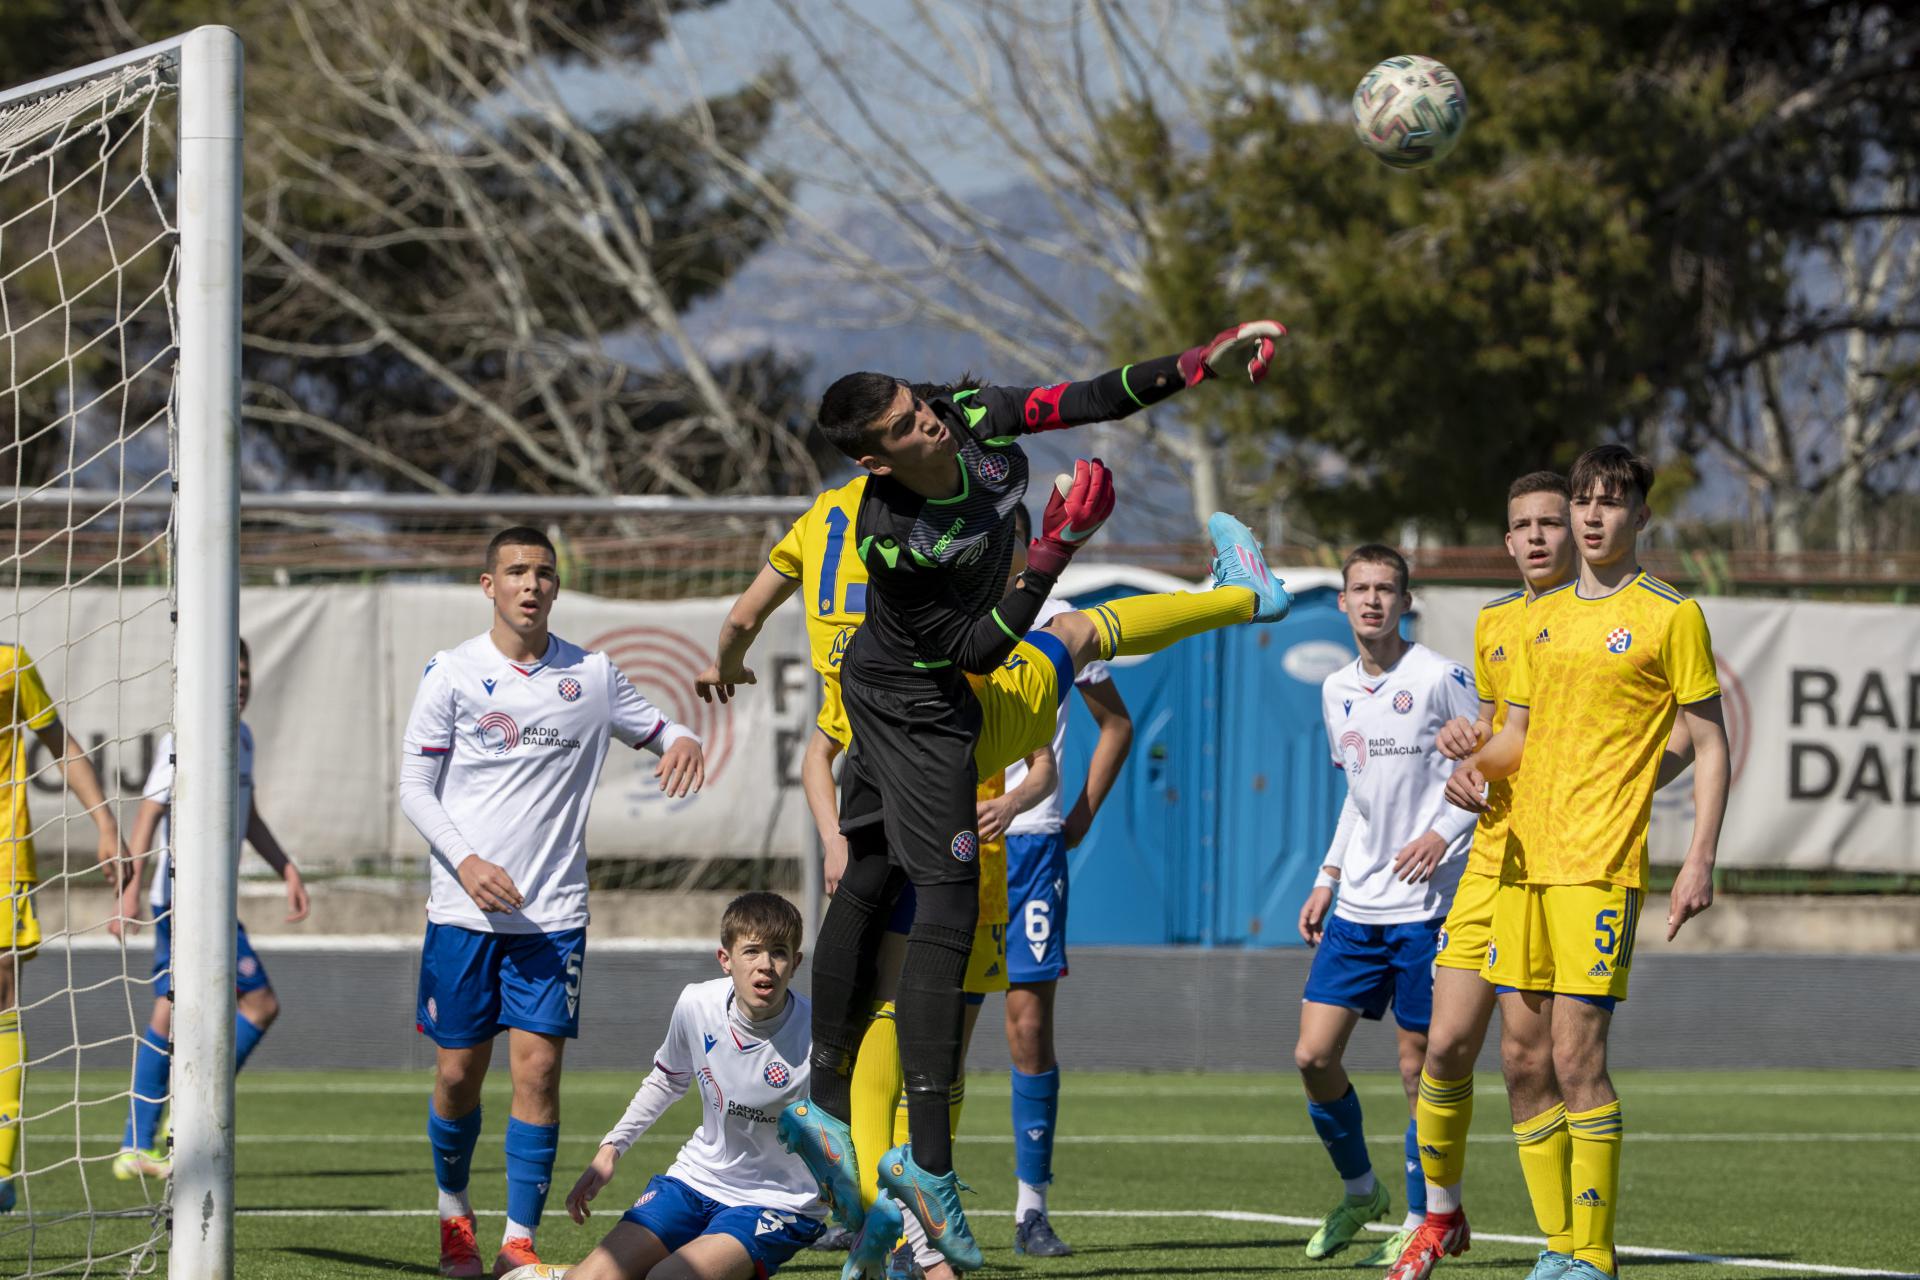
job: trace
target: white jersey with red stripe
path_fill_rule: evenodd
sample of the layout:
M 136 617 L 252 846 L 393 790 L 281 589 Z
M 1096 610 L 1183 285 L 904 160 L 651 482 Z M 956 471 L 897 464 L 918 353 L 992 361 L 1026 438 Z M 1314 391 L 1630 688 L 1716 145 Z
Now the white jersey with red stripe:
M 1437 732 L 1449 719 L 1477 714 L 1478 700 L 1472 678 L 1464 668 L 1423 645 L 1414 642 L 1392 667 L 1374 676 L 1358 657 L 1323 682 L 1323 715 L 1333 764 L 1344 770 L 1354 817 L 1343 848 L 1338 833 L 1327 863 L 1342 867 L 1334 913 L 1357 924 L 1418 923 L 1446 915 L 1464 865 L 1476 815 L 1449 805 L 1443 790 L 1456 765 L 1437 751 Z M 1447 841 L 1446 857 L 1429 880 L 1408 883 L 1393 872 L 1392 862 L 1408 843 L 1431 830 Z
M 808 1097 L 812 1007 L 805 997 L 789 992 L 787 1010 L 767 1023 L 751 1024 L 734 1009 L 735 991 L 730 977 L 687 985 L 676 1004 L 669 1030 L 654 1060 L 654 1068 L 675 1091 L 696 1087 L 703 1103 L 700 1127 L 680 1149 L 667 1175 L 726 1205 L 764 1207 L 824 1220 L 827 1212 L 815 1181 L 800 1158 L 786 1151 L 777 1138 L 777 1119 L 787 1103 Z
M 523 906 L 512 913 L 482 913 L 463 889 L 447 854 L 432 849 L 428 919 L 435 923 L 501 933 L 555 932 L 584 926 L 588 923 L 585 833 L 589 806 L 611 739 L 661 752 L 691 731 L 670 721 L 631 685 L 609 658 L 553 636 L 541 661 L 527 665 L 508 660 L 485 633 L 433 656 L 423 676 L 404 731 L 406 751 L 445 758 L 435 792 L 456 829 L 481 857 L 502 867 L 523 896 Z

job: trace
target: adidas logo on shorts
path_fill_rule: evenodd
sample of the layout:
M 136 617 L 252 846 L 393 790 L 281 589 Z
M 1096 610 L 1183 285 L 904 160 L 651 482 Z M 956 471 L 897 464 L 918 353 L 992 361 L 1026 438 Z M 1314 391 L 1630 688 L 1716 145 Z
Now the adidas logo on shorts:
M 1604 961 L 1598 961 L 1588 972 L 1588 976 L 1594 978 L 1603 978 L 1610 977 L 1611 972 Z

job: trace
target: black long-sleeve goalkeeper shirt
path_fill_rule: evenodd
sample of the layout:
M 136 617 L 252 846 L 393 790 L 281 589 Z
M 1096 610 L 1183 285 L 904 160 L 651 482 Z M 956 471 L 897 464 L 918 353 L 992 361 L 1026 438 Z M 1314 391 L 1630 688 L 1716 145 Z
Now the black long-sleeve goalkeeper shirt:
M 848 647 L 844 670 L 853 677 L 897 688 L 951 677 L 951 669 L 983 674 L 999 666 L 1033 623 L 1055 580 L 1029 569 L 1009 592 L 1006 586 L 1014 536 L 1011 512 L 1025 497 L 1030 469 L 1017 438 L 1028 432 L 1116 419 L 1164 399 L 1184 386 L 1174 355 L 1112 370 L 1089 380 L 1032 388 L 987 386 L 928 401 L 959 440 L 960 491 L 950 499 L 926 499 L 890 476 L 874 476 L 868 482 L 855 527 L 856 548 L 869 574 L 868 617 Z

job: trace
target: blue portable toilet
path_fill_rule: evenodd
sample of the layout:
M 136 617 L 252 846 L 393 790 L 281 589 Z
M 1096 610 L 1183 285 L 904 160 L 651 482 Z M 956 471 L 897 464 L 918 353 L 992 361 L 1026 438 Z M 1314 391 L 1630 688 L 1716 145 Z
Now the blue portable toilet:
M 1112 673 L 1136 725 L 1132 753 L 1087 840 L 1070 854 L 1069 944 L 1277 946 L 1302 945 L 1294 926 L 1336 822 L 1345 784 L 1330 762 L 1320 718 L 1320 681 L 1355 655 L 1349 629 L 1336 604 L 1338 571 L 1314 568 L 1280 572 L 1296 601 L 1280 624 L 1234 628 L 1187 640 L 1155 655 L 1118 660 Z M 1080 607 L 1139 592 L 1190 589 L 1190 584 L 1151 571 L 1104 565 L 1075 566 L 1063 577 L 1060 593 Z M 1065 749 L 1066 804 L 1079 793 L 1096 735 L 1091 717 L 1075 697 Z

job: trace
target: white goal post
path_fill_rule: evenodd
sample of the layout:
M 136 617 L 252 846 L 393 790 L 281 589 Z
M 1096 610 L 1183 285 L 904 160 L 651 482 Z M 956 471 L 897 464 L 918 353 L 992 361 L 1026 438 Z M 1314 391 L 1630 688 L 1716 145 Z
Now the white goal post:
M 65 459 L 13 483 L 27 489 L 67 485 L 117 463 L 120 486 L 110 503 L 69 520 L 62 537 L 138 528 L 139 494 L 172 491 L 163 558 L 173 635 L 171 720 L 177 765 L 172 801 L 172 844 L 181 851 L 174 886 L 171 1277 L 222 1280 L 233 1275 L 234 1027 L 238 577 L 238 452 L 241 244 L 242 46 L 232 29 L 212 26 L 0 94 L 0 287 L 4 287 L 5 404 L 14 434 L 10 463 L 23 470 L 32 440 L 53 441 Z M 76 1096 L 72 1157 L 49 1165 L 50 1186 L 78 1185 L 85 1208 L 54 1207 L 57 1221 L 128 1216 L 94 1200 L 101 1156 L 83 1147 Z M 34 1195 L 27 1189 L 27 1273 L 98 1269 L 107 1248 L 85 1220 L 85 1255 L 34 1260 Z M 26 627 L 22 568 L 38 549 L 18 501 L 3 516 L 14 535 L 13 625 Z M 160 229 L 147 244 L 155 265 L 133 264 L 112 223 L 123 198 Z M 129 437 L 166 424 L 165 473 L 129 466 Z M 125 311 L 149 304 L 171 322 L 171 342 L 122 321 Z M 152 379 L 158 407 L 146 421 L 129 419 L 137 379 Z M 35 602 L 78 584 L 72 568 L 35 584 Z M 136 1269 L 151 1249 L 135 1246 L 112 1253 L 117 1266 Z M 129 1013 L 143 1019 L 144 982 L 127 982 Z M 75 265 L 87 267 L 83 302 L 69 292 Z M 55 296 L 37 312 L 21 313 L 21 298 Z M 24 1147 L 33 1151 L 33 1106 L 27 1105 Z M 82 1051 L 98 1046 L 71 1045 L 77 1092 Z M 108 784 L 108 802 L 128 803 L 124 787 Z M 94 926 L 65 920 L 63 938 Z M 136 303 L 121 296 L 149 286 L 154 292 Z M 73 646 L 90 638 L 70 631 L 58 638 Z M 159 159 L 171 142 L 172 171 Z M 135 176 L 115 186 L 121 168 Z

